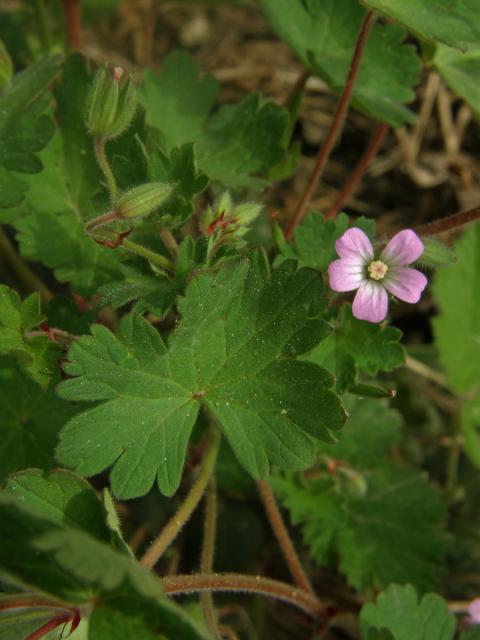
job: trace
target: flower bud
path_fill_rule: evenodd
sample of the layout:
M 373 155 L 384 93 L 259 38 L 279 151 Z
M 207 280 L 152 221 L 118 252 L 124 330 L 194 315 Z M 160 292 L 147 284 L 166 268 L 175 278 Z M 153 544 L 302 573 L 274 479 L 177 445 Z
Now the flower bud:
M 234 207 L 231 197 L 228 193 L 224 193 L 214 209 L 208 208 L 203 216 L 202 223 L 206 235 L 211 236 L 217 233 L 222 236 L 222 241 L 238 245 L 244 244 L 243 238 L 249 230 L 252 223 L 257 218 L 263 207 L 263 205 L 252 203 L 245 203 Z
M 118 217 L 122 219 L 130 219 L 143 217 L 152 213 L 162 204 L 166 201 L 174 189 L 174 185 L 165 183 L 154 182 L 138 186 L 131 189 L 122 195 L 116 203 L 115 208 Z
M 135 113 L 137 104 L 136 89 L 132 77 L 123 80 L 123 69 L 119 67 L 115 68 L 112 75 L 106 67 L 102 67 L 97 73 L 94 79 L 87 102 L 87 128 L 92 135 L 107 140 L 118 136 L 130 125 Z
M 12 78 L 13 74 L 13 64 L 9 54 L 2 40 L 0 40 L 0 88 L 1 88 L 9 84 Z

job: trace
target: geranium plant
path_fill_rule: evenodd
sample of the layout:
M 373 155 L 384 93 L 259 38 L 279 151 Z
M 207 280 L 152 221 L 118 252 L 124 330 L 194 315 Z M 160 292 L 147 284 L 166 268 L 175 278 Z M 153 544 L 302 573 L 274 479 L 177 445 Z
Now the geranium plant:
M 75 640 L 332 638 L 349 631 L 362 640 L 473 640 L 479 637 L 480 510 L 480 291 L 480 208 L 452 211 L 436 192 L 435 216 L 391 215 L 388 207 L 363 207 L 362 216 L 351 199 L 387 139 L 390 159 L 400 152 L 403 174 L 422 188 L 432 188 L 431 177 L 416 163 L 436 94 L 452 184 L 469 161 L 469 180 L 478 179 L 478 158 L 470 148 L 462 155 L 462 130 L 478 140 L 480 21 L 477 0 L 443 3 L 422 0 L 261 0 L 244 9 L 290 46 L 299 76 L 281 102 L 259 92 L 246 93 L 234 104 L 219 98 L 219 80 L 202 70 L 193 52 L 178 50 L 151 56 L 161 8 L 153 1 L 142 29 L 143 61 L 128 49 L 99 57 L 83 36 L 99 37 L 100 13 L 111 26 L 131 9 L 77 0 L 39 0 L 0 8 L 0 637 L 11 640 L 70 637 Z M 302 108 L 311 77 L 336 106 L 312 163 L 300 163 Z M 346 125 L 353 131 L 358 121 L 374 135 L 325 206 L 315 197 L 327 190 L 323 173 Z M 371 174 L 372 194 L 386 188 Z M 204 19 L 219 10 L 195 7 Z

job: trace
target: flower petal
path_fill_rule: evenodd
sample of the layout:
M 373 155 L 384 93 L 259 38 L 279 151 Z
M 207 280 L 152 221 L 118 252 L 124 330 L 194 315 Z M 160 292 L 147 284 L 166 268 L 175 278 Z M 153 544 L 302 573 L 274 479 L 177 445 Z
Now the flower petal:
M 424 246 L 421 240 L 413 230 L 405 229 L 396 234 L 388 243 L 382 252 L 380 259 L 389 265 L 408 265 L 416 261 L 422 254 L 424 250 Z
M 359 256 L 352 258 L 344 258 L 331 263 L 328 268 L 329 280 L 329 284 L 332 289 L 339 292 L 351 291 L 358 288 L 366 279 L 363 262 Z
M 353 315 L 358 319 L 376 323 L 383 321 L 386 316 L 388 308 L 388 296 L 386 291 L 381 284 L 372 281 L 368 281 L 360 287 L 354 299 L 352 307 Z
M 368 237 L 360 228 L 352 227 L 345 232 L 336 242 L 335 245 L 337 253 L 341 258 L 351 258 L 359 256 L 365 262 L 373 259 L 374 254 L 372 245 Z
M 480 624 L 480 598 L 476 598 L 469 604 L 468 608 L 468 612 L 470 616 L 470 618 L 473 624 Z
M 407 267 L 397 267 L 388 273 L 386 278 L 382 281 L 385 288 L 398 298 L 403 301 L 414 304 L 418 302 L 428 282 L 427 277 L 418 270 Z

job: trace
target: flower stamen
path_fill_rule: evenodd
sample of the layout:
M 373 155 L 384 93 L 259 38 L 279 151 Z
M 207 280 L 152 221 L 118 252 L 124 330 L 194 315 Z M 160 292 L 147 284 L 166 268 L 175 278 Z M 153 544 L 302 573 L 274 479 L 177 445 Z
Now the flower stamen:
M 368 265 L 367 269 L 370 277 L 377 281 L 382 280 L 385 276 L 388 270 L 388 266 L 384 262 L 377 260 L 378 261 L 373 261 Z

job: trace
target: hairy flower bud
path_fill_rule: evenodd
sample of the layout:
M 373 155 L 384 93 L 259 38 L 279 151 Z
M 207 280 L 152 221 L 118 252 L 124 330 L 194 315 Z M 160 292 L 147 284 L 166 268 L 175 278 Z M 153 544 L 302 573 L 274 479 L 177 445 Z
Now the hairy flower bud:
M 173 184 L 154 182 L 138 186 L 131 189 L 122 195 L 116 203 L 115 208 L 118 217 L 124 219 L 132 219 L 146 216 L 154 212 L 171 194 L 174 188 Z
M 244 244 L 243 238 L 249 230 L 251 225 L 261 212 L 263 205 L 252 203 L 244 203 L 235 207 L 229 193 L 224 193 L 214 209 L 208 207 L 203 216 L 202 225 L 207 235 L 212 236 L 217 233 L 222 235 L 223 241 L 238 245 Z
M 95 77 L 87 101 L 87 128 L 92 135 L 107 140 L 118 136 L 126 129 L 133 119 L 137 105 L 136 89 L 132 77 L 123 78 L 123 69 L 119 67 L 115 68 L 112 75 L 106 67 L 101 67 Z

